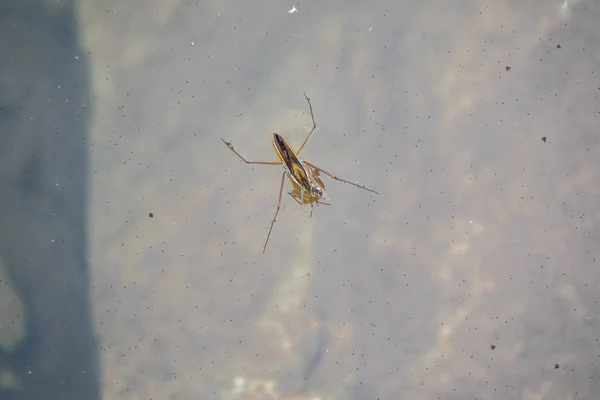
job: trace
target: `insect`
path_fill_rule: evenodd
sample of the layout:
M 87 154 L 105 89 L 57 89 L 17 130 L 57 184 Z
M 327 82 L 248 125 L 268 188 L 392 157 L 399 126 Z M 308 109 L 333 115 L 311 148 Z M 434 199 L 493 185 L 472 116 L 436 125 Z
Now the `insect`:
M 239 158 L 247 164 L 278 165 L 282 165 L 284 169 L 282 176 L 276 212 L 271 223 L 270 228 L 263 249 L 264 254 L 277 216 L 280 209 L 282 195 L 286 174 L 291 181 L 293 188 L 289 193 L 299 205 L 311 204 L 311 217 L 312 215 L 313 204 L 317 204 L 330 205 L 320 200 L 323 199 L 328 200 L 325 196 L 325 186 L 319 176 L 323 173 L 335 180 L 343 182 L 373 193 L 380 194 L 376 191 L 349 181 L 340 178 L 322 169 L 307 161 L 300 160 L 299 156 L 311 136 L 316 129 L 316 125 L 311 102 L 304 92 L 304 97 L 308 103 L 313 124 L 314 125 L 297 152 L 295 152 L 288 142 L 279 134 L 273 132 L 272 143 L 280 161 L 248 161 L 235 150 L 231 142 L 221 139 L 229 149 L 235 153 Z
M 329 203 L 325 203 L 320 199 L 327 199 L 324 197 L 320 197 L 312 195 L 305 191 L 303 187 L 298 184 L 293 180 L 290 180 L 292 184 L 292 191 L 287 193 L 299 204 L 302 205 L 311 204 L 311 211 L 310 216 L 312 217 L 313 204 L 315 203 L 318 205 L 330 205 Z M 325 185 L 320 178 L 320 172 L 316 170 L 312 172 L 312 178 L 314 178 L 316 184 L 321 188 L 325 189 Z

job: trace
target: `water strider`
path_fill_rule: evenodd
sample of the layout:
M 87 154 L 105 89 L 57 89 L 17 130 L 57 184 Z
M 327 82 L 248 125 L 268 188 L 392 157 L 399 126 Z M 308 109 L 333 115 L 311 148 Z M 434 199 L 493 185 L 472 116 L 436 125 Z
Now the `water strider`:
M 310 99 L 304 94 L 309 106 L 313 127 L 296 153 L 288 142 L 279 134 L 273 132 L 272 142 L 275 150 L 280 160 L 276 162 L 266 161 L 248 161 L 238 153 L 230 142 L 221 139 L 237 156 L 247 164 L 282 165 L 284 169 L 282 176 L 280 189 L 276 212 L 273 218 L 263 249 L 264 253 L 280 208 L 282 193 L 286 174 L 291 181 L 294 189 L 289 193 L 300 205 L 311 204 L 311 216 L 314 203 L 318 204 L 330 205 L 320 200 L 326 199 L 324 185 L 319 176 L 321 172 L 334 179 L 377 194 L 380 194 L 373 190 L 340 178 L 322 169 L 307 161 L 300 160 L 298 156 L 301 152 L 316 128 L 316 124 Z

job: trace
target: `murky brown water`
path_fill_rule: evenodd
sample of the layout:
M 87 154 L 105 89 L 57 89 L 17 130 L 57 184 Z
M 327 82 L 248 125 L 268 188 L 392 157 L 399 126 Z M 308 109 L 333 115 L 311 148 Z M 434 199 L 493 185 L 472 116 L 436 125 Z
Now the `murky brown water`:
M 600 390 L 598 368 L 600 320 L 598 263 L 600 236 L 600 77 L 600 7 L 593 1 L 556 2 L 328 2 L 286 3 L 256 2 L 81 2 L 76 11 L 83 49 L 90 63 L 89 184 L 88 226 L 91 261 L 89 291 L 100 366 L 97 378 L 104 399 L 500 399 L 592 399 Z M 265 255 L 261 253 L 279 191 L 280 167 L 245 165 L 219 139 L 230 140 L 246 159 L 276 161 L 270 134 L 277 131 L 298 147 L 312 126 L 302 91 L 311 97 L 318 129 L 301 155 L 325 170 L 380 191 L 379 197 L 322 176 L 333 204 L 310 211 L 286 195 Z M 1 345 L 18 340 L 18 328 Z

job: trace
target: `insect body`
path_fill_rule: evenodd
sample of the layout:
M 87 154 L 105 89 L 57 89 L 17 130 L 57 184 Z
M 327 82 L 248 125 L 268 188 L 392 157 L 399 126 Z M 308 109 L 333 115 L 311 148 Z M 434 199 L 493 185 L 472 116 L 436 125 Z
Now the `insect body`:
M 300 193 L 301 203 L 304 203 L 304 193 L 306 192 L 309 199 L 314 199 L 314 202 L 318 202 L 319 199 L 323 197 L 325 192 L 322 181 L 317 182 L 314 175 L 314 171 L 304 162 L 300 160 L 286 140 L 280 135 L 274 132 L 273 137 L 273 144 L 276 151 L 283 164 L 286 173 L 290 179 L 300 187 Z
M 314 203 L 318 204 L 330 205 L 320 200 L 325 198 L 325 190 L 324 185 L 319 176 L 321 172 L 336 180 L 346 183 L 371 192 L 376 194 L 380 194 L 375 191 L 343 179 L 339 178 L 307 161 L 302 161 L 298 156 L 306 144 L 316 128 L 312 107 L 310 99 L 304 94 L 310 109 L 313 127 L 296 153 L 289 144 L 281 135 L 274 133 L 272 140 L 274 148 L 280 160 L 279 162 L 261 161 L 247 161 L 236 151 L 231 143 L 221 139 L 238 157 L 248 164 L 278 165 L 282 165 L 284 169 L 282 176 L 278 201 L 276 212 L 271 223 L 268 235 L 263 248 L 264 253 L 280 208 L 282 194 L 286 174 L 292 182 L 293 190 L 289 194 L 300 204 L 311 204 L 311 217 L 312 215 L 312 208 Z
M 298 184 L 293 180 L 291 180 L 292 186 L 292 191 L 288 193 L 299 205 L 311 204 L 311 217 L 312 215 L 312 208 L 313 203 L 317 203 L 319 205 L 329 205 L 331 204 L 322 201 L 322 199 L 326 199 L 323 195 L 325 186 L 319 176 L 319 171 L 313 170 L 311 173 L 313 178 L 315 179 L 315 183 L 321 188 L 323 189 L 322 196 L 313 195 L 305 191 L 303 187 Z

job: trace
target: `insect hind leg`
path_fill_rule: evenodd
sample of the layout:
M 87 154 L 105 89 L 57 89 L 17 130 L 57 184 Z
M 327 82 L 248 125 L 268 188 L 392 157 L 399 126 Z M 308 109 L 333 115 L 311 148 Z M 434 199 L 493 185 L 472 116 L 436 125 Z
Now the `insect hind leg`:
M 375 191 L 364 186 L 362 186 L 344 179 L 339 178 L 336 176 L 306 161 L 303 162 L 305 163 L 316 170 L 320 171 L 320 172 L 324 173 L 333 179 L 343 182 L 373 193 L 378 194 L 380 194 L 379 193 Z

